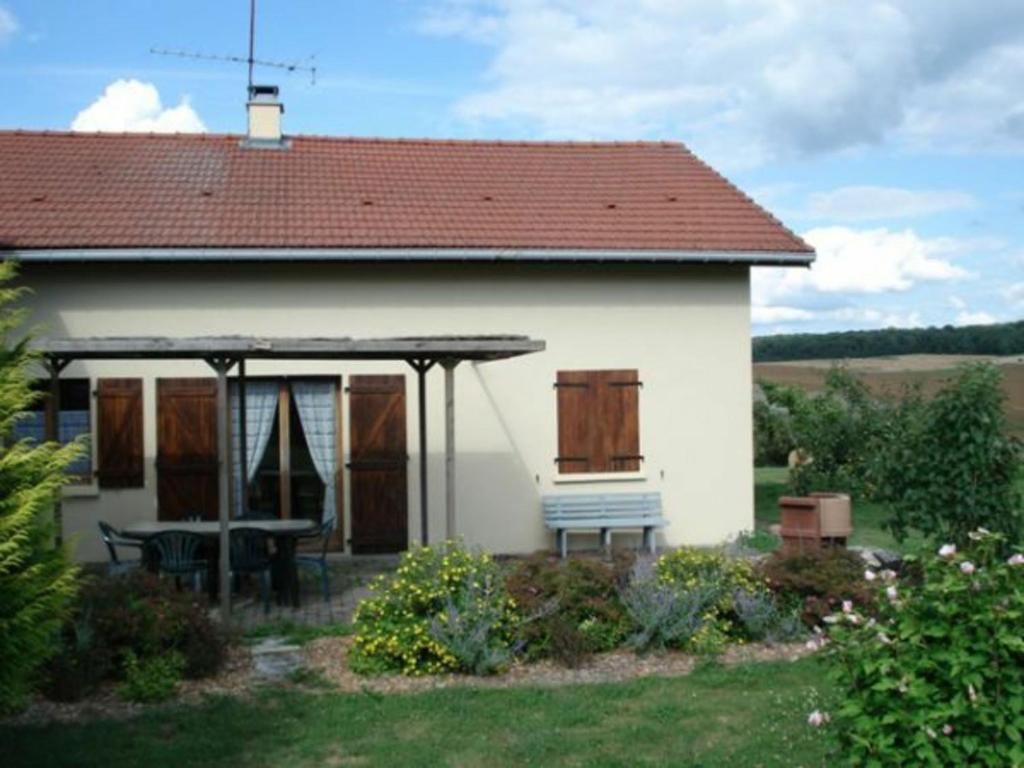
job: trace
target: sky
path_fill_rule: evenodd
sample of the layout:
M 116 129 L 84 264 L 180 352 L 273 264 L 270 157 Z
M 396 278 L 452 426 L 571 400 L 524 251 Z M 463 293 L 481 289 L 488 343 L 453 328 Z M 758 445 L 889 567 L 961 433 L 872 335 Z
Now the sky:
M 1024 319 L 1024 0 L 456 0 L 257 0 L 256 57 L 317 66 L 315 85 L 307 73 L 257 67 L 256 81 L 281 86 L 286 132 L 353 136 L 682 141 L 816 248 L 819 257 L 811 270 L 757 268 L 752 278 L 752 320 L 755 334 L 995 322 Z M 249 0 L 0 0 L 0 128 L 243 132 L 246 66 L 234 63 L 154 55 L 151 47 L 241 57 L 247 55 Z

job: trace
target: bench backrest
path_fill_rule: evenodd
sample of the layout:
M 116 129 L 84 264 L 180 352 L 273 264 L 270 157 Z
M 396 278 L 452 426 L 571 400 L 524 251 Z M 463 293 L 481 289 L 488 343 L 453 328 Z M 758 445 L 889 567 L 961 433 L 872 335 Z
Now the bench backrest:
M 542 497 L 545 519 L 571 520 L 576 519 L 629 518 L 642 518 L 657 517 L 661 515 L 661 499 L 660 493 L 625 493 L 554 495 Z

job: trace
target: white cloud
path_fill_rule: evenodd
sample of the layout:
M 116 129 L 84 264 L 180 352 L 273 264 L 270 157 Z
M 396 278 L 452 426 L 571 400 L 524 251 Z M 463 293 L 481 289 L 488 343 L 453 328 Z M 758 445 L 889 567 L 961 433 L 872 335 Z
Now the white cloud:
M 892 231 L 884 228 L 861 230 L 837 226 L 809 230 L 801 236 L 816 249 L 818 259 L 810 269 L 767 268 L 754 270 L 752 279 L 753 303 L 759 306 L 774 306 L 781 300 L 808 294 L 873 294 L 907 291 L 919 282 L 960 280 L 970 276 L 967 272 L 950 261 L 948 257 L 961 252 L 965 244 L 948 238 L 923 238 L 912 230 Z
M 14 15 L 4 7 L 0 5 L 0 44 L 6 43 L 19 30 L 19 25 Z
M 756 306 L 751 307 L 753 322 L 757 324 L 769 323 L 810 321 L 816 319 L 816 314 L 810 310 L 784 306 Z
M 1002 290 L 1002 294 L 1005 299 L 1015 311 L 1019 311 L 1024 312 L 1024 282 L 1017 282 L 1006 287 Z
M 848 186 L 827 192 L 813 193 L 808 200 L 808 215 L 814 218 L 848 222 L 878 219 L 890 219 L 925 216 L 942 212 L 970 209 L 977 204 L 971 195 L 956 191 L 930 190 L 914 190 L 891 187 L 871 186 Z
M 152 84 L 133 79 L 120 79 L 107 86 L 102 95 L 74 118 L 70 129 L 77 131 L 182 133 L 203 132 L 207 129 L 199 117 L 184 97 L 177 106 L 165 108 L 162 104 L 157 88 Z
M 872 0 L 827 4 L 816 0 L 752 0 L 709 3 L 704 0 L 434 0 L 420 28 L 427 34 L 457 36 L 494 49 L 482 89 L 458 102 L 455 110 L 468 121 L 498 121 L 550 136 L 635 137 L 641 135 L 680 135 L 714 160 L 733 167 L 784 154 L 826 152 L 895 138 L 911 144 L 945 148 L 959 144 L 1024 146 L 1024 101 L 1018 85 L 1024 77 L 1024 4 L 1017 0 Z
M 985 311 L 968 311 L 964 310 L 957 314 L 954 321 L 956 325 L 978 325 L 991 324 L 999 321 L 994 315 Z

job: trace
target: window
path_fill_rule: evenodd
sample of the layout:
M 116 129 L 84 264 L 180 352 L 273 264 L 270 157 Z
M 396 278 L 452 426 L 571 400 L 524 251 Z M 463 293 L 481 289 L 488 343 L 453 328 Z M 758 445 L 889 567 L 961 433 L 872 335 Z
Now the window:
M 558 414 L 558 456 L 556 460 L 561 474 L 580 473 L 638 472 L 642 459 L 639 447 L 639 389 L 642 385 L 636 370 L 600 370 L 596 371 L 559 371 L 556 383 Z
M 91 432 L 90 403 L 91 399 L 88 379 L 61 379 L 59 384 L 60 388 L 60 410 L 58 424 L 58 437 L 61 444 L 68 444 L 81 435 L 89 436 Z M 27 438 L 39 443 L 45 439 L 48 397 L 44 396 L 37 400 L 32 409 L 15 423 L 13 437 L 18 440 Z M 66 469 L 67 474 L 87 482 L 91 479 L 92 469 L 91 447 L 87 445 L 87 451 Z M 48 393 L 49 381 L 36 381 L 36 387 Z

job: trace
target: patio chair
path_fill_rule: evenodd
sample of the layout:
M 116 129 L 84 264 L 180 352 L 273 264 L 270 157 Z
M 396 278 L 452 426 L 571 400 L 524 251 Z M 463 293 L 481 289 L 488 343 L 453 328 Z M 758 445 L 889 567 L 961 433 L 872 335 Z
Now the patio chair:
M 259 574 L 260 591 L 265 613 L 269 612 L 270 605 L 269 600 L 272 560 L 269 552 L 267 532 L 256 528 L 240 527 L 230 531 L 230 568 L 233 579 L 242 574 Z
M 321 524 L 317 532 L 308 538 L 321 537 L 322 541 L 320 554 L 312 553 L 295 554 L 296 566 L 319 570 L 324 602 L 330 602 L 329 574 L 326 556 L 330 539 L 335 527 L 335 522 L 331 520 Z
M 238 517 L 237 519 L 243 521 L 268 521 L 278 519 L 277 516 L 270 512 L 263 511 L 249 510 Z
M 145 541 L 144 549 L 157 565 L 159 571 L 174 576 L 176 584 L 180 586 L 182 576 L 192 579 L 193 587 L 197 592 L 202 589 L 208 566 L 207 561 L 199 556 L 205 541 L 201 535 L 185 531 L 165 531 L 153 535 Z
M 109 552 L 108 575 L 114 576 L 124 574 L 140 568 L 142 563 L 141 556 L 142 541 L 127 539 L 119 531 L 109 524 L 103 521 L 99 521 L 98 525 L 101 532 L 101 537 Z M 117 547 L 130 547 L 140 551 L 140 558 L 123 560 L 118 556 Z

